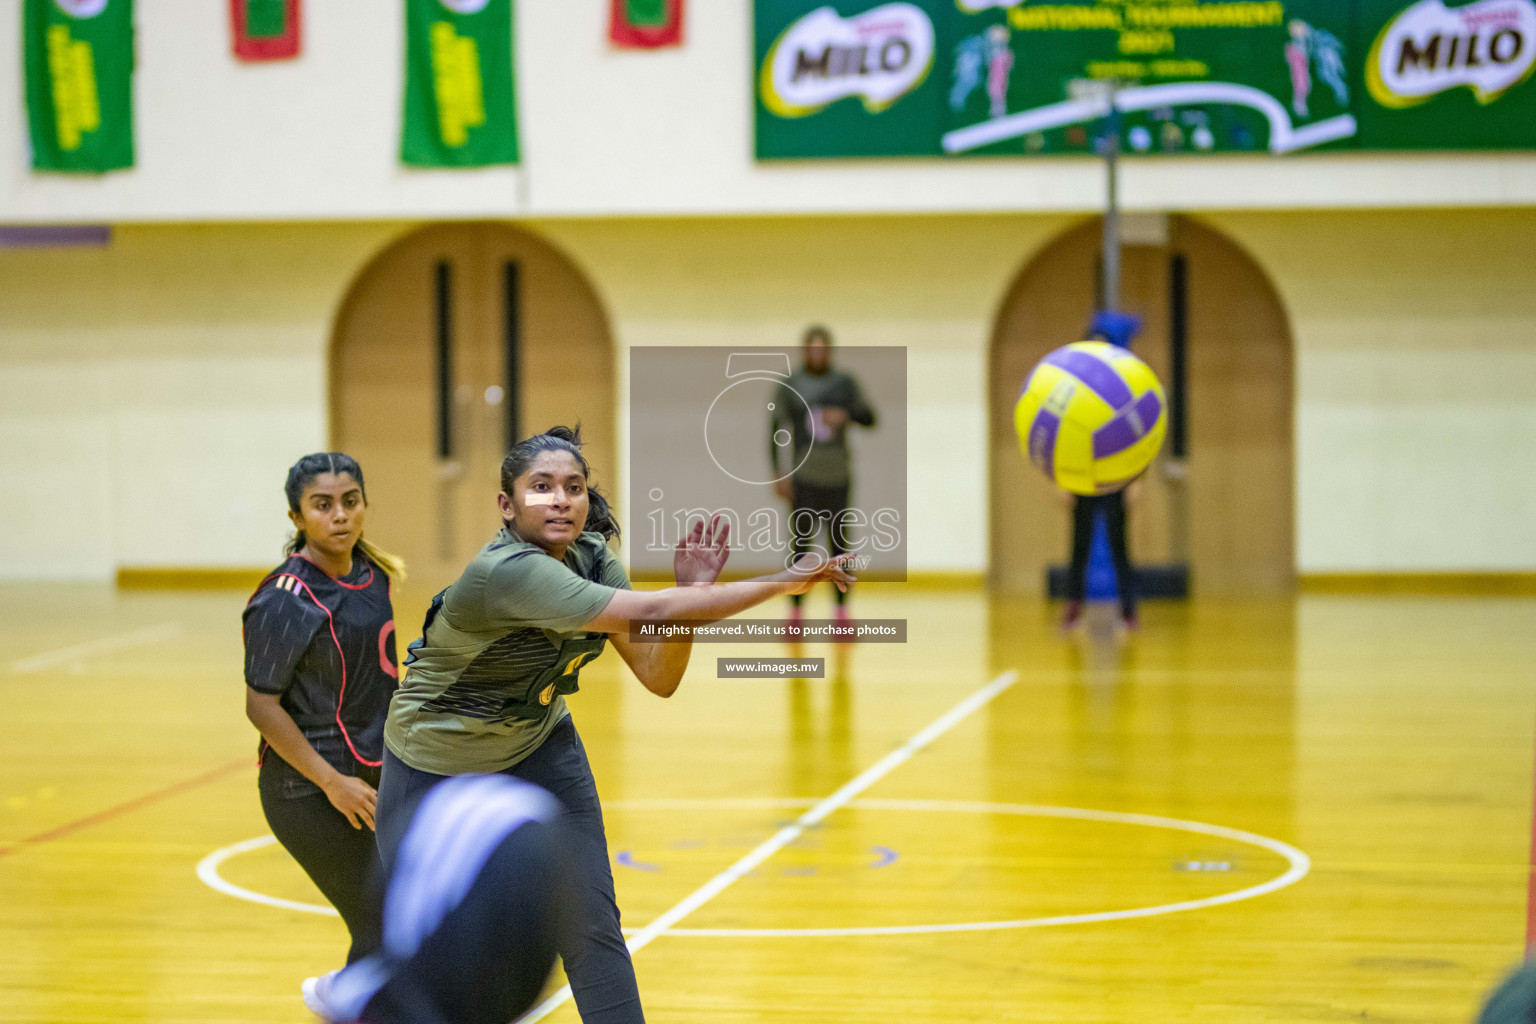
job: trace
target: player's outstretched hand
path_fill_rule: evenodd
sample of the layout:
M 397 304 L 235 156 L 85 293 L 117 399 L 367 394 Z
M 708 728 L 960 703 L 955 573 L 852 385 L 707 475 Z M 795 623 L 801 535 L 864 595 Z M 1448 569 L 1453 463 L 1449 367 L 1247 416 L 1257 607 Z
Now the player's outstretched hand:
M 711 518 L 707 526 L 702 518 L 696 521 L 676 546 L 674 558 L 674 572 L 677 585 L 710 584 L 718 578 L 729 556 L 729 521 L 719 514 Z
M 376 792 L 367 782 L 355 777 L 339 776 L 325 788 L 325 794 L 334 807 L 347 819 L 355 830 L 365 826 L 371 830 L 375 829 Z
M 800 556 L 788 574 L 798 584 L 790 593 L 807 593 L 817 582 L 832 581 L 840 591 L 846 592 L 856 578 L 847 571 L 847 564 L 856 556 L 849 554 L 840 555 L 830 559 L 823 559 L 813 552 Z

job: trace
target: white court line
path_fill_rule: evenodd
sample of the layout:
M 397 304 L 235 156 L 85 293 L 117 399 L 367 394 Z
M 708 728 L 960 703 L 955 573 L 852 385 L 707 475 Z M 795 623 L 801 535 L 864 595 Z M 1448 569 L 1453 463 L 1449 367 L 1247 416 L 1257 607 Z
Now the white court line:
M 628 940 L 627 945 L 631 953 L 637 952 L 684 918 L 702 906 L 805 832 L 851 801 L 949 730 L 1013 685 L 1019 679 L 1016 672 L 1008 671 L 971 695 L 858 776 L 816 804 L 787 826 L 664 913 Z M 546 1016 L 571 998 L 571 987 L 567 984 L 518 1020 L 517 1024 L 532 1024 Z
M 1018 929 L 1096 923 L 1151 917 L 1224 905 L 1263 896 L 1298 882 L 1310 872 L 1311 862 L 1308 855 L 1287 843 L 1254 833 L 1190 820 L 1135 813 L 1043 805 L 943 800 L 855 799 L 845 804 L 848 809 L 1018 815 L 1082 820 L 1158 828 L 1209 835 L 1266 849 L 1288 860 L 1288 870 L 1281 875 L 1251 887 L 1187 901 L 1138 908 L 1012 920 L 889 926 L 775 929 L 717 929 L 669 928 L 665 934 L 678 937 L 740 938 L 813 937 L 862 937 Z M 236 886 L 221 877 L 218 868 L 231 857 L 271 845 L 276 841 L 269 835 L 216 850 L 198 864 L 197 874 L 205 884 L 229 895 L 257 903 L 321 915 L 337 915 L 331 906 L 290 901 Z M 607 811 L 636 810 L 692 810 L 709 809 L 754 810 L 808 807 L 817 801 L 801 798 L 644 798 L 605 803 Z
M 181 634 L 181 625 L 177 622 L 168 622 L 138 630 L 113 635 L 91 641 L 30 656 L 11 663 L 8 667 L 12 674 L 28 674 L 81 661 L 87 658 L 173 638 Z
M 278 840 L 272 835 L 265 835 L 228 846 L 215 851 L 202 859 L 198 864 L 196 871 L 198 878 L 211 888 L 237 898 L 271 906 L 319 915 L 340 916 L 333 907 L 305 903 L 275 897 L 243 888 L 226 881 L 217 870 L 223 862 L 231 857 L 275 844 Z
M 1310 872 L 1311 862 L 1307 854 L 1288 843 L 1258 834 L 1207 823 L 1143 814 L 1057 806 L 980 802 L 895 799 L 864 799 L 849 802 L 851 809 L 996 814 L 1059 818 L 1168 829 L 1212 836 L 1266 849 L 1286 859 L 1289 868 L 1281 875 L 1254 886 L 1197 899 L 1147 907 L 1015 920 L 867 927 L 774 929 L 670 929 L 667 934 L 680 937 L 755 938 L 861 937 L 1002 930 L 1109 922 L 1165 915 L 1224 905 L 1263 896 L 1298 882 Z M 746 801 L 701 801 L 693 806 L 717 803 L 743 806 Z M 775 806 L 779 801 L 758 805 Z
M 782 808 L 789 809 L 808 807 L 816 803 L 816 799 L 798 798 L 771 798 L 727 797 L 723 798 L 645 798 L 623 799 L 603 802 L 603 810 L 695 810 L 699 809 L 754 810 Z

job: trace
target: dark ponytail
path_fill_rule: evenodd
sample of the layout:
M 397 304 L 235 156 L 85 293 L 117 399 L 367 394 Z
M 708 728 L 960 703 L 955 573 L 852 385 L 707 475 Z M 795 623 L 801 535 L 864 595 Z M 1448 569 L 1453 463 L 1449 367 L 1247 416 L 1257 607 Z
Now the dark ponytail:
M 619 538 L 620 530 L 616 517 L 607 499 L 593 483 L 591 469 L 581 451 L 582 443 L 579 422 L 576 427 L 555 426 L 543 433 L 526 438 L 512 447 L 503 462 L 501 470 L 501 489 L 508 494 L 512 495 L 514 481 L 525 472 L 539 454 L 550 451 L 566 451 L 575 458 L 587 483 L 587 493 L 590 507 L 585 529 L 596 531 L 609 540 Z
M 301 500 L 305 489 L 322 473 L 351 475 L 357 482 L 366 504 L 366 487 L 362 470 L 356 460 L 344 453 L 315 453 L 303 457 L 289 469 L 284 488 L 290 511 L 296 514 L 301 513 Z M 360 536 L 355 547 L 397 581 L 405 579 L 405 564 L 399 557 L 379 549 Z M 301 551 L 307 541 L 303 529 L 298 529 L 285 548 L 285 553 L 291 555 Z

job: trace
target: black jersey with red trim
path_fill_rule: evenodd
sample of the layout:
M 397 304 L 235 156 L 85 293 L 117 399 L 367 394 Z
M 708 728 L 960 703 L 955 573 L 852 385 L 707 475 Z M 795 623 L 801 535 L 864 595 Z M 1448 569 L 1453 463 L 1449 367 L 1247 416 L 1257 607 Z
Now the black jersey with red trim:
M 246 684 L 259 692 L 281 696 L 281 703 L 321 756 L 340 771 L 350 775 L 356 762 L 375 767 L 382 761 L 384 720 L 399 675 L 389 579 L 384 571 L 358 551 L 350 574 L 338 580 L 301 555 L 293 555 L 262 581 L 243 612 Z

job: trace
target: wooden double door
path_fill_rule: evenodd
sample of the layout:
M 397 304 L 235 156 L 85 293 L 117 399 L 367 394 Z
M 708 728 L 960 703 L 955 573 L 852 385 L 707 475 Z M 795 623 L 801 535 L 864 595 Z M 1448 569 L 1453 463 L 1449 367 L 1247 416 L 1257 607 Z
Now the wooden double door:
M 616 479 L 613 350 L 603 310 L 585 279 L 560 253 L 529 233 L 499 223 L 439 224 L 416 231 L 383 251 L 354 281 L 337 319 L 331 359 L 332 445 L 358 459 L 364 471 L 370 505 L 366 533 L 372 541 L 405 557 L 412 577 L 410 605 L 424 603 L 438 587 L 452 580 L 500 525 L 496 503 L 501 462 L 511 442 L 558 424 L 581 424 L 589 458 L 602 483 Z
M 1263 271 L 1249 256 L 1218 232 L 1186 218 L 1172 218 L 1165 241 L 1124 249 L 1120 308 L 1143 316 L 1146 328 L 1133 346 L 1169 389 L 1182 378 L 1183 439 L 1171 433 L 1163 453 L 1137 489 L 1128 524 L 1133 562 L 1188 564 L 1194 593 L 1285 593 L 1294 587 L 1293 410 L 1292 344 L 1284 308 Z M 1020 453 L 1012 409 L 1030 369 L 1050 350 L 1082 338 L 1095 303 L 1102 225 L 1095 220 L 1069 232 L 1047 247 L 1017 278 L 998 313 L 990 358 L 990 452 L 991 584 L 1004 592 L 1042 593 L 1047 565 L 1065 563 L 1069 552 L 1069 518 L 1063 498 Z M 1175 351 L 1182 351 L 1183 367 L 1174 366 Z M 1169 479 L 1170 464 L 1181 479 Z

